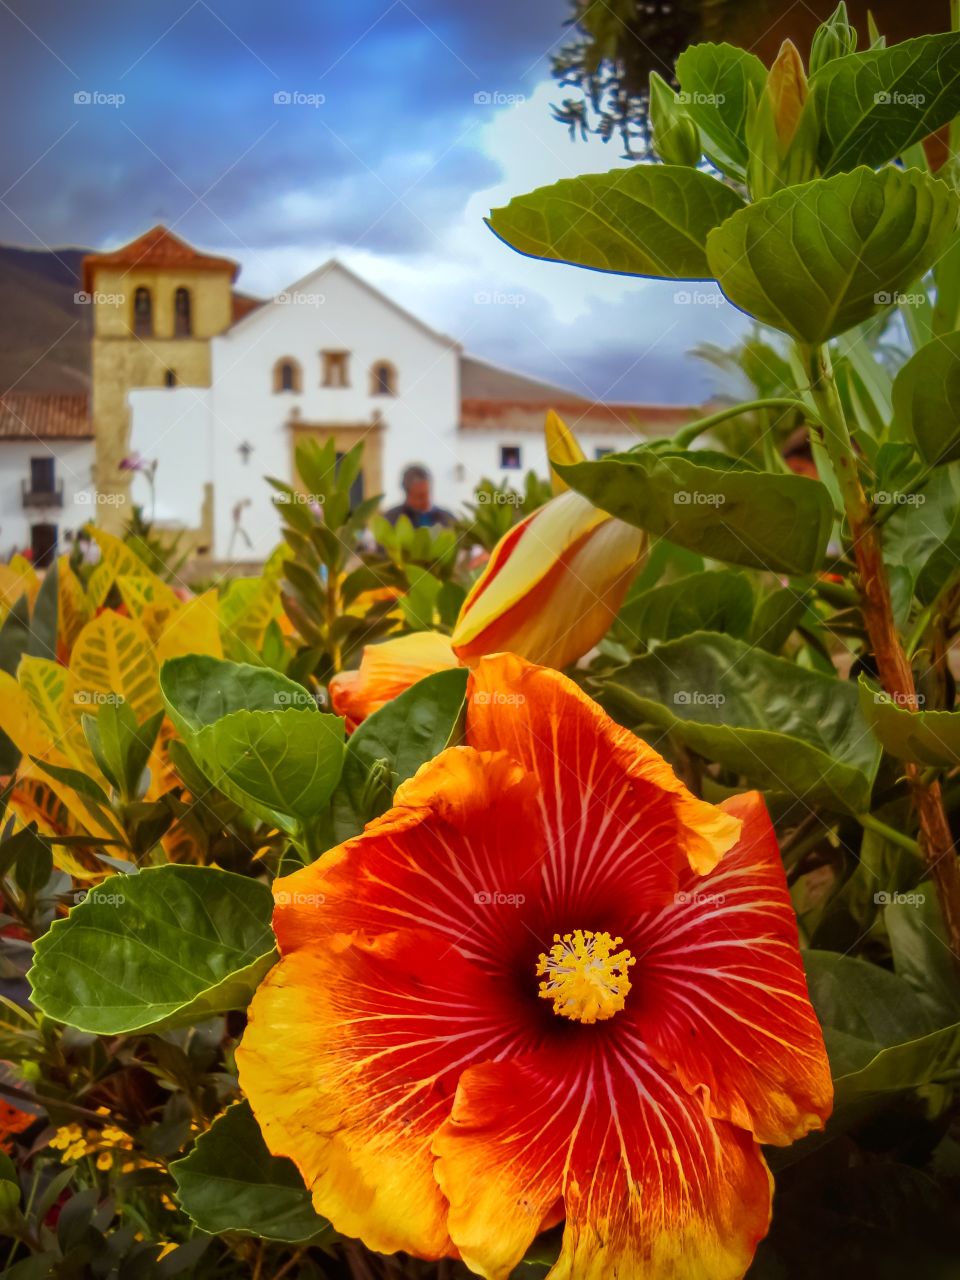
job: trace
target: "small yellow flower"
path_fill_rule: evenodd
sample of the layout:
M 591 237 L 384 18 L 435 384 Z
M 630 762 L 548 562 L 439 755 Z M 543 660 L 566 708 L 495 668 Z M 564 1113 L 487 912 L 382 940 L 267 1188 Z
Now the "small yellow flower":
M 104 1171 L 109 1170 L 113 1165 L 113 1155 L 108 1151 L 102 1151 L 98 1156 L 96 1162 L 97 1169 Z

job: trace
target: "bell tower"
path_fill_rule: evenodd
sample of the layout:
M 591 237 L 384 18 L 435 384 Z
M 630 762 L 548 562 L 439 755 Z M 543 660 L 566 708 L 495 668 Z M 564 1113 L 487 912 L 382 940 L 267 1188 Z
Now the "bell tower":
M 120 468 L 129 451 L 130 420 L 127 393 L 134 388 L 184 385 L 210 386 L 210 339 L 228 328 L 234 319 L 232 285 L 239 268 L 234 261 L 201 253 L 160 225 L 127 245 L 111 252 L 88 255 L 83 261 L 83 287 L 93 305 L 92 376 L 92 421 L 95 439 L 95 486 L 100 499 L 97 522 L 114 533 L 120 531 L 129 513 L 130 473 Z

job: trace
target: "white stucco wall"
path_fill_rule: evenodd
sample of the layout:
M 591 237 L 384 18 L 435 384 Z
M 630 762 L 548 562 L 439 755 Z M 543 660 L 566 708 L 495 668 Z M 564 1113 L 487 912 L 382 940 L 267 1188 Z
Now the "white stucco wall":
M 0 440 L 0 561 L 7 561 L 14 551 L 22 551 L 31 545 L 31 526 L 35 524 L 53 524 L 57 526 L 62 550 L 66 533 L 74 531 L 96 515 L 92 482 L 94 455 L 93 441 L 71 440 L 32 441 L 28 440 Z M 55 459 L 55 485 L 63 484 L 63 506 L 24 508 L 21 482 L 30 480 L 32 457 L 51 457 Z

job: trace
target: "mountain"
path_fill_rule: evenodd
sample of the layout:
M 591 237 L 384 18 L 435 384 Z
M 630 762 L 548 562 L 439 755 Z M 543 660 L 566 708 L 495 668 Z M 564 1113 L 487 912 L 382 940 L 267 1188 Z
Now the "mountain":
M 11 389 L 19 391 L 81 392 L 89 386 L 92 306 L 74 300 L 79 288 L 80 264 L 87 250 L 80 248 L 40 250 L 0 245 L 0 395 Z

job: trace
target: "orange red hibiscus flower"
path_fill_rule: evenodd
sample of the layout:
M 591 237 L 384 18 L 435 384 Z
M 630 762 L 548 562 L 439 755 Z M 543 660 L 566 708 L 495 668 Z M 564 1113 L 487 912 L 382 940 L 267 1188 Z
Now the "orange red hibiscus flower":
M 744 1274 L 769 1222 L 771 1183 L 758 1143 L 787 1144 L 824 1123 L 833 1093 L 821 1033 L 808 999 L 781 861 L 762 799 L 755 792 L 713 807 L 691 795 L 657 752 L 614 723 L 566 677 L 507 654 L 480 660 L 469 681 L 466 745 L 445 751 L 399 789 L 392 810 L 321 860 L 277 882 L 275 927 L 282 958 L 256 994 L 238 1059 L 241 1079 L 271 1150 L 296 1161 L 320 1213 L 376 1251 L 460 1257 L 480 1276 L 504 1280 L 541 1229 L 565 1219 L 562 1249 L 551 1280 L 731 1280 Z

